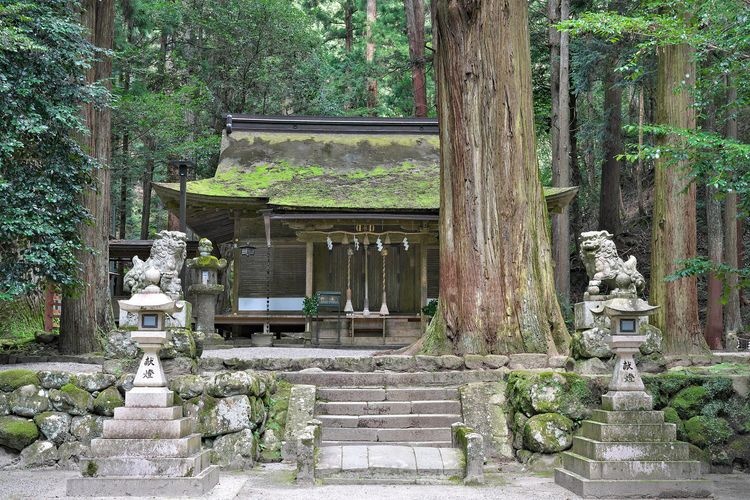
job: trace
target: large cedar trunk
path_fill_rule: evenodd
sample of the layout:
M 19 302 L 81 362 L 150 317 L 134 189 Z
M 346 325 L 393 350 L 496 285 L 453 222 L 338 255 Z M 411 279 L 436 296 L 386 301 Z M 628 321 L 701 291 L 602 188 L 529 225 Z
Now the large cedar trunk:
M 367 0 L 366 9 L 366 22 L 365 35 L 366 41 L 365 60 L 368 65 L 368 70 L 372 72 L 376 45 L 374 40 L 373 29 L 375 23 L 377 19 L 377 7 L 376 0 Z M 377 80 L 371 76 L 366 79 L 367 103 L 367 108 L 376 108 L 378 100 L 378 87 Z
M 505 2 L 480 2 L 465 0 L 433 0 L 433 37 L 436 49 L 436 72 L 441 153 L 440 268 L 440 294 L 439 305 L 442 323 L 456 353 L 505 353 L 528 352 L 568 353 L 569 338 L 554 291 L 550 241 L 546 225 L 547 215 L 537 168 L 533 117 L 527 6 L 525 0 L 509 0 Z
M 559 51 L 558 106 L 558 125 L 557 154 L 553 154 L 552 173 L 552 182 L 555 187 L 570 187 L 570 134 L 569 81 L 569 36 L 567 32 L 562 32 L 559 37 Z M 558 296 L 566 303 L 570 303 L 570 214 L 569 207 L 565 206 L 560 213 L 552 216 L 552 235 L 555 283 Z M 560 21 L 566 21 L 569 16 L 569 0 L 560 0 Z
M 619 84 L 619 79 L 615 71 L 617 59 L 615 55 L 608 57 L 608 63 L 605 69 L 604 88 L 604 111 L 605 119 L 604 160 L 602 165 L 601 184 L 599 207 L 599 228 L 610 232 L 615 235 L 619 234 L 621 229 L 620 212 L 620 185 L 621 163 L 616 156 L 623 153 L 621 126 L 622 90 Z
M 425 74 L 424 43 L 424 24 L 425 18 L 423 0 L 404 0 L 404 4 L 406 16 L 407 35 L 409 46 L 410 62 L 412 78 L 412 85 L 414 105 L 414 115 L 417 117 L 427 117 L 426 81 Z
M 97 335 L 99 331 L 108 331 L 112 323 L 111 307 L 108 286 L 108 249 L 110 210 L 110 176 L 109 165 L 111 158 L 111 114 L 109 109 L 86 105 L 83 109 L 84 119 L 90 133 L 84 139 L 88 153 L 102 163 L 101 167 L 92 173 L 96 184 L 95 189 L 86 189 L 82 201 L 92 216 L 92 223 L 81 225 L 82 242 L 88 249 L 76 252 L 81 265 L 81 280 L 84 286 L 75 297 L 63 297 L 59 345 L 61 353 L 76 354 L 99 350 Z M 86 0 L 83 4 L 82 23 L 88 30 L 93 44 L 104 49 L 112 49 L 114 30 L 114 0 Z M 111 58 L 101 54 L 99 60 L 87 71 L 86 78 L 88 82 L 101 81 L 107 88 L 111 88 L 110 78 L 112 65 Z
M 662 156 L 657 160 L 655 168 L 651 271 L 651 299 L 654 304 L 661 306 L 655 315 L 655 324 L 664 334 L 665 353 L 698 353 L 707 350 L 707 345 L 701 330 L 698 315 L 697 288 L 696 278 L 684 278 L 666 283 L 665 278 L 677 270 L 679 260 L 696 257 L 696 186 L 689 177 L 688 166 L 684 160 L 672 165 Z M 663 46 L 658 49 L 658 65 L 656 95 L 656 121 L 660 124 L 687 129 L 695 129 L 695 113 L 691 94 L 695 76 L 694 52 L 687 44 Z M 671 134 L 660 139 L 664 144 L 673 143 L 680 140 Z
M 725 238 L 724 242 L 725 262 L 728 266 L 736 269 L 741 267 L 742 261 L 739 250 L 742 238 L 741 226 L 737 217 L 737 195 L 734 191 L 726 195 L 725 210 Z M 740 306 L 741 302 L 737 274 L 730 274 L 727 278 L 727 284 L 729 291 L 725 311 L 725 332 L 739 332 L 743 330 Z M 728 93 L 727 97 L 729 113 L 727 124 L 726 137 L 732 139 L 738 139 L 736 110 L 737 90 L 732 81 L 728 78 Z

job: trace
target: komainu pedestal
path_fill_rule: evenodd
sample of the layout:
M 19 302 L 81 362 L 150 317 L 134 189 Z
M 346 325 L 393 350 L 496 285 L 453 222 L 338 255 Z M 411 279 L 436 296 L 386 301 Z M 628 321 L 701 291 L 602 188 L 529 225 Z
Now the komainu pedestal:
M 159 348 L 170 338 L 169 332 L 164 330 L 165 313 L 175 312 L 175 302 L 157 288 L 160 273 L 152 268 L 144 272 L 151 284 L 127 301 L 119 301 L 122 309 L 136 313 L 140 329 L 131 334 L 144 353 L 133 383 L 133 388 L 125 394 L 125 406 L 114 409 L 114 419 L 104 422 L 102 438 L 92 439 L 90 456 L 81 459 L 80 466 L 84 477 L 68 479 L 67 494 L 71 496 L 160 496 L 181 497 L 206 495 L 217 483 L 219 478 L 218 466 L 210 466 L 209 451 L 202 451 L 200 434 L 194 432 L 193 419 L 183 417 L 182 406 L 174 405 L 174 393 L 167 388 L 167 382 L 158 355 Z

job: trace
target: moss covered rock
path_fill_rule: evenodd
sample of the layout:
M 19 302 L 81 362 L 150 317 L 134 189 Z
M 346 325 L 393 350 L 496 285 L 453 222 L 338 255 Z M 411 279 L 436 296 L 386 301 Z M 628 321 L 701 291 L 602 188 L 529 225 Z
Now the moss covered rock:
M 235 372 L 221 372 L 214 375 L 206 384 L 206 392 L 210 395 L 216 397 L 224 397 L 238 395 L 246 395 L 251 393 L 251 386 L 258 383 L 250 373 L 243 371 Z
M 58 445 L 72 438 L 70 432 L 70 428 L 72 417 L 66 413 L 60 412 L 45 412 L 34 417 L 34 421 L 37 426 L 46 439 Z
M 98 396 L 94 399 L 93 406 L 94 412 L 100 415 L 107 416 L 113 416 L 115 408 L 120 407 L 124 405 L 124 400 L 117 388 L 115 386 L 111 386 L 98 394 Z
M 57 447 L 50 441 L 42 440 L 38 440 L 28 446 L 22 450 L 20 455 L 21 461 L 21 466 L 26 468 L 39 467 L 47 467 L 55 465 L 59 457 Z
M 646 340 L 639 348 L 641 354 L 648 355 L 662 352 L 662 347 L 663 333 L 656 327 L 649 324 L 641 324 L 640 329 L 640 334 L 646 336 Z
M 547 372 L 532 374 L 521 372 L 511 374 L 509 381 L 509 397 L 514 410 L 520 410 L 528 416 L 541 413 L 560 413 L 574 420 L 579 420 L 588 416 L 597 403 L 596 398 L 588 385 L 587 381 L 577 374 L 569 373 Z
M 679 416 L 683 419 L 689 419 L 699 414 L 709 398 L 708 391 L 702 386 L 690 386 L 679 391 L 670 402 L 670 406 L 676 410 Z
M 196 375 L 182 375 L 175 377 L 169 381 L 169 388 L 177 394 L 184 400 L 192 399 L 203 394 L 205 386 L 205 380 L 203 377 Z
M 746 468 L 750 467 L 750 435 L 742 435 L 740 436 L 736 436 L 727 444 L 727 451 L 734 459 L 740 465 Z
M 248 468 L 252 468 L 258 455 L 258 444 L 255 436 L 248 428 L 241 431 L 221 436 L 215 440 L 211 453 L 211 462 L 230 470 L 244 470 Z
M 159 352 L 160 359 L 171 359 L 180 357 L 195 358 L 197 354 L 194 334 L 190 329 L 184 328 L 170 328 L 169 330 L 172 336 L 170 340 L 166 342 Z
M 690 418 L 684 424 L 686 437 L 689 442 L 702 448 L 715 447 L 724 443 L 734 434 L 732 429 L 728 422 L 722 418 L 709 417 L 701 415 Z
M 529 418 L 524 425 L 524 439 L 523 437 L 524 448 L 535 452 L 546 453 L 554 453 L 566 450 L 572 445 L 572 433 L 574 425 L 573 421 L 563 415 L 555 413 L 544 413 Z
M 28 385 L 40 386 L 40 381 L 36 372 L 24 369 L 12 369 L 8 370 L 0 371 L 0 391 L 11 392 L 20 387 Z
M 238 395 L 225 398 L 215 398 L 208 395 L 204 395 L 185 402 L 183 406 L 186 416 L 195 417 L 197 421 L 196 432 L 200 433 L 205 437 L 209 437 L 232 433 L 247 429 L 251 429 L 255 426 L 251 419 L 251 405 L 248 397 L 244 395 Z
M 70 414 L 79 416 L 89 414 L 93 409 L 93 397 L 89 392 L 78 387 L 72 384 L 66 384 L 58 390 L 53 389 L 49 391 L 49 398 L 52 406 L 55 410 L 66 412 Z
M 114 375 L 107 373 L 97 372 L 95 373 L 86 373 L 78 374 L 76 385 L 81 388 L 89 392 L 101 391 L 115 384 L 117 379 Z
M 9 398 L 7 394 L 0 392 L 0 416 L 4 416 L 11 413 L 10 406 Z
M 71 383 L 75 384 L 76 380 L 76 376 L 72 373 L 60 371 L 51 371 L 48 370 L 44 371 L 40 371 L 37 373 L 42 387 L 48 389 L 59 389 L 64 385 Z
M 591 329 L 574 333 L 571 344 L 573 355 L 576 359 L 601 358 L 606 359 L 612 357 L 613 353 L 605 339 L 611 333 L 608 329 L 597 327 Z
M 100 416 L 88 414 L 86 415 L 73 417 L 71 423 L 71 434 L 80 442 L 88 446 L 93 438 L 97 438 L 102 435 L 104 418 Z
M 48 397 L 45 394 L 44 390 L 35 385 L 25 385 L 12 392 L 9 398 L 10 409 L 13 414 L 25 417 L 32 417 L 47 410 L 50 404 Z
M 31 420 L 14 416 L 4 416 L 0 418 L 0 445 L 20 451 L 35 441 L 39 437 L 39 432 L 35 423 Z

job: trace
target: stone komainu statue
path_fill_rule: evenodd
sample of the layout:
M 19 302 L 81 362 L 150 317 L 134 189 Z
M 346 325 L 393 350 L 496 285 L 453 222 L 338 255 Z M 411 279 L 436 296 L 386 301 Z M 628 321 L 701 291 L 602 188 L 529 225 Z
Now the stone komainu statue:
M 613 235 L 605 231 L 592 231 L 581 233 L 580 242 L 580 255 L 590 279 L 585 296 L 605 294 L 609 292 L 616 294 L 626 293 L 635 296 L 643 291 L 645 284 L 644 277 L 636 270 L 637 260 L 633 255 L 627 261 L 623 261 L 618 255 L 617 249 L 612 239 Z
M 145 271 L 149 268 L 155 268 L 161 273 L 160 288 L 164 293 L 174 300 L 182 300 L 182 288 L 179 274 L 183 266 L 186 256 L 186 234 L 178 231 L 164 231 L 159 232 L 151 248 L 150 256 L 146 261 L 142 261 L 138 256 L 133 257 L 133 268 L 124 276 L 124 289 L 134 294 L 144 289 L 147 285 L 144 278 Z

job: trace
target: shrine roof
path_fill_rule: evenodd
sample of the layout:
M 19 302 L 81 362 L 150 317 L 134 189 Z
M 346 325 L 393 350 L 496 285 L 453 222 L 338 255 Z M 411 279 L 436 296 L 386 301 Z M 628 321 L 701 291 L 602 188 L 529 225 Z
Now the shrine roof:
M 439 144 L 436 119 L 323 119 L 284 117 L 235 117 L 231 132 L 223 134 L 219 165 L 213 178 L 187 182 L 188 204 L 200 204 L 250 202 L 263 204 L 276 208 L 324 210 L 328 209 L 406 211 L 437 211 L 440 203 L 439 176 Z M 545 188 L 545 197 L 551 210 L 566 206 L 578 190 L 574 188 Z M 173 201 L 179 193 L 179 183 L 154 183 L 157 194 L 164 199 Z

